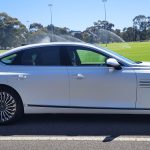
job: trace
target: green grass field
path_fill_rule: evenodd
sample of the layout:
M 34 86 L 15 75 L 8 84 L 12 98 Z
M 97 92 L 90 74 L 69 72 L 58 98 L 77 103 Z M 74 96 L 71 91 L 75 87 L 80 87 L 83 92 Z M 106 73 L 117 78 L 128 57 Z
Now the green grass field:
M 106 45 L 105 44 L 101 44 L 100 46 L 105 47 L 107 48 L 116 52 L 119 54 L 120 54 L 132 60 L 137 61 L 150 61 L 150 42 L 135 42 L 131 43 L 116 43 L 108 44 L 108 46 L 106 47 Z
M 130 42 L 132 43 L 116 43 L 108 44 L 108 46 L 106 47 L 106 45 L 104 44 L 100 44 L 100 46 L 105 47 L 107 48 L 116 52 L 119 54 L 120 54 L 132 60 L 137 61 L 150 61 L 150 42 L 132 42 L 134 43 Z M 1 53 L 5 52 L 5 50 L 0 50 L 0 54 Z M 88 56 L 92 59 L 93 59 L 92 56 Z
M 6 52 L 8 50 L 0 50 L 0 53 Z

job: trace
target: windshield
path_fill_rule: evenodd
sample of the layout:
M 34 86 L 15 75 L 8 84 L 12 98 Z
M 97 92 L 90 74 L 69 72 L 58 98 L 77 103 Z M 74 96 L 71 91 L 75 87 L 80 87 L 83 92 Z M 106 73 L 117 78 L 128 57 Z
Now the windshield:
M 137 62 L 135 62 L 121 55 L 120 55 L 117 53 L 111 50 L 109 50 L 105 48 L 102 49 L 104 49 L 111 54 L 112 54 L 120 58 L 121 59 L 122 59 L 128 63 L 131 64 L 137 64 Z

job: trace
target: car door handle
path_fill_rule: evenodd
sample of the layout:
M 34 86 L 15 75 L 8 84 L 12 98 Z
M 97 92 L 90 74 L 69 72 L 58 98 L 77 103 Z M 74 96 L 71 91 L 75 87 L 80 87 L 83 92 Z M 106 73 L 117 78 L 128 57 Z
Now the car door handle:
M 19 74 L 18 76 L 18 80 L 22 80 L 27 78 L 27 75 Z
M 86 78 L 83 76 L 85 75 L 80 74 L 77 74 L 76 76 L 75 74 L 75 78 L 79 80 Z

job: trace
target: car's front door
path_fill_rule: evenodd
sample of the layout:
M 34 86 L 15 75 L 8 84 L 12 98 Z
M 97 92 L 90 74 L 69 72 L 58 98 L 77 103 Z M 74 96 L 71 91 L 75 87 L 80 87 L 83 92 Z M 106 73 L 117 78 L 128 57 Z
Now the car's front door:
M 71 107 L 88 108 L 88 107 L 93 108 L 135 108 L 136 98 L 136 77 L 135 72 L 131 69 L 127 67 L 122 67 L 122 70 L 115 70 L 115 69 L 111 67 L 107 67 L 105 63 L 108 57 L 98 52 L 88 48 L 82 47 L 71 47 L 69 53 L 70 58 L 72 66 L 68 67 L 70 78 L 70 96 L 71 104 L 70 102 Z
M 8 76 L 8 84 L 12 87 L 18 91 L 26 106 L 27 105 L 37 107 L 67 106 L 69 105 L 69 87 L 68 74 L 67 67 L 62 63 L 61 54 L 61 50 L 59 47 L 53 46 L 48 46 L 50 47 L 45 47 L 31 48 L 27 50 L 25 50 L 4 58 L 2 60 L 6 65 L 10 65 L 9 70 L 10 74 Z

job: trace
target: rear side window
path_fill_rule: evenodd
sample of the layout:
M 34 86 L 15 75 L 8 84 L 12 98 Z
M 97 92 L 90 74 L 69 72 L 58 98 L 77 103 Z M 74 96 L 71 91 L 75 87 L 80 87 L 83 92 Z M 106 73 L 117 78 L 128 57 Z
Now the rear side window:
M 60 66 L 61 64 L 60 55 L 60 51 L 59 47 L 50 46 L 48 47 L 41 47 L 29 49 L 21 51 L 11 55 L 5 57 L 1 59 L 1 62 L 8 65 L 16 65 L 33 66 Z
M 17 57 L 17 54 L 13 54 L 8 56 L 7 56 L 1 59 L 1 62 L 7 64 L 12 64 L 13 60 Z
M 39 50 L 36 50 L 36 52 L 30 55 L 33 57 L 31 57 L 33 64 L 33 65 L 40 66 L 59 66 L 61 65 L 60 58 L 60 52 L 59 48 L 55 47 L 45 47 L 47 48 L 43 48 Z M 24 53 L 24 56 L 28 54 L 26 54 Z M 26 58 L 25 59 L 23 58 L 22 60 L 25 60 Z M 27 57 L 29 56 L 25 56 Z

